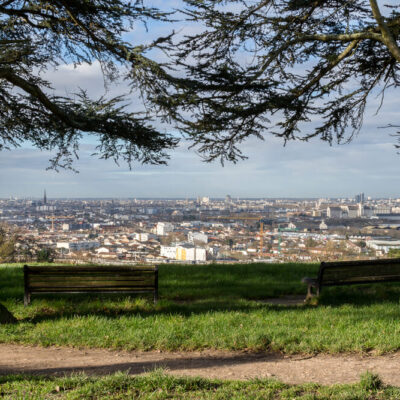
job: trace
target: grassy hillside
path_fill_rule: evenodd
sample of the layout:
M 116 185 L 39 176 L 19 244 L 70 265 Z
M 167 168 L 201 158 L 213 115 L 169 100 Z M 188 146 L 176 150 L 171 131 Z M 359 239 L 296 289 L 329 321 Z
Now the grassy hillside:
M 388 352 L 400 349 L 400 284 L 392 284 L 358 287 L 333 288 L 323 291 L 319 306 L 284 306 L 270 305 L 262 301 L 268 298 L 294 294 L 305 294 L 307 288 L 299 282 L 303 276 L 314 276 L 319 266 L 312 264 L 251 264 L 247 265 L 224 265 L 188 266 L 164 265 L 160 267 L 159 280 L 160 302 L 154 306 L 150 298 L 106 295 L 48 295 L 34 296 L 30 307 L 23 307 L 23 278 L 21 265 L 0 266 L 0 301 L 8 307 L 21 322 L 17 325 L 0 325 L 0 342 L 8 342 L 43 345 L 58 345 L 129 349 L 191 350 L 209 348 L 244 350 L 270 350 L 294 353 L 338 352 L 349 351 L 364 352 L 372 350 L 379 352 Z

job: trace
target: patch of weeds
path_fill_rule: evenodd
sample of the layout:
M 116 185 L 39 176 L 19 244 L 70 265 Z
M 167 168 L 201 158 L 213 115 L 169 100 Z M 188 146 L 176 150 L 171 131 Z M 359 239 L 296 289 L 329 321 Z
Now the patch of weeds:
M 375 391 L 381 389 L 383 385 L 383 383 L 379 375 L 367 371 L 361 375 L 360 380 L 360 387 L 366 391 Z

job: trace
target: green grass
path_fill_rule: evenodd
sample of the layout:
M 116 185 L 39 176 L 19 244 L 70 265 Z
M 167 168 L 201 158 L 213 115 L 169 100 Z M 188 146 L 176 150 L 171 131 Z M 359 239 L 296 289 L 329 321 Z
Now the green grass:
M 0 377 L 0 396 L 5 400 L 28 399 L 32 400 L 53 399 L 121 399 L 225 399 L 229 400 L 250 399 L 285 399 L 320 400 L 325 399 L 336 400 L 379 400 L 400 399 L 400 389 L 381 385 L 365 385 L 365 379 L 356 384 L 325 386 L 315 384 L 295 385 L 287 385 L 274 380 L 228 381 L 211 380 L 196 378 L 175 378 L 167 375 L 161 371 L 156 371 L 144 376 L 133 377 L 120 373 L 100 378 L 83 375 L 62 378 L 36 377 L 20 375 Z
M 318 306 L 286 306 L 268 305 L 258 300 L 290 294 L 305 294 L 307 288 L 299 282 L 303 276 L 314 276 L 319 268 L 314 264 L 251 264 L 247 265 L 225 265 L 187 266 L 165 265 L 160 267 L 159 277 L 160 301 L 154 306 L 150 298 L 105 295 L 87 296 L 50 295 L 34 296 L 29 307 L 23 307 L 23 278 L 21 266 L 0 266 L 0 300 L 20 320 L 20 324 L 0 326 L 0 342 L 9 343 L 35 344 L 44 346 L 57 345 L 121 349 L 160 350 L 197 350 L 202 349 L 249 350 L 253 351 L 270 350 L 288 353 L 351 352 L 365 352 L 374 350 L 380 354 L 400 349 L 400 284 L 394 284 L 324 289 Z

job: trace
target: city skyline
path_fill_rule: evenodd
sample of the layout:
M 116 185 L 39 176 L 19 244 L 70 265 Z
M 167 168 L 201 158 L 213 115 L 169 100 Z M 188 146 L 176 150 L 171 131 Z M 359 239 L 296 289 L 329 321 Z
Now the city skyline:
M 400 195 L 391 197 L 375 197 L 369 196 L 364 193 L 357 193 L 352 196 L 337 196 L 329 197 L 325 196 L 309 197 L 246 197 L 234 196 L 230 194 L 215 197 L 205 196 L 169 197 L 56 197 L 58 196 L 48 197 L 45 188 L 42 196 L 26 196 L 22 197 L 14 196 L 0 197 L 0 200 L 26 200 L 46 204 L 50 201 L 69 200 L 87 201 L 105 200 L 103 201 L 113 200 L 120 201 L 118 200 L 141 201 L 186 201 L 197 202 L 201 203 L 207 200 L 214 201 L 221 201 L 226 200 L 228 196 L 230 200 L 233 203 L 240 201 L 255 201 L 259 200 L 264 201 L 284 200 L 299 201 L 336 201 L 353 201 L 357 203 L 382 199 L 385 200 L 389 200 L 400 201 Z

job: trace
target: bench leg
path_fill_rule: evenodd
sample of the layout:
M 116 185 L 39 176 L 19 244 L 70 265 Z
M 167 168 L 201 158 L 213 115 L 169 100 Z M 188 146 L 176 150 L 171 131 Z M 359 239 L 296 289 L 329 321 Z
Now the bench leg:
M 29 305 L 31 300 L 30 298 L 31 296 L 29 292 L 25 292 L 24 297 L 24 306 L 28 306 Z
M 306 297 L 304 301 L 305 302 L 307 302 L 315 297 L 319 297 L 320 293 L 320 287 L 312 284 L 308 284 L 308 288 Z M 315 290 L 315 295 L 313 292 L 313 287 Z
M 157 289 L 154 293 L 154 304 L 156 304 L 158 300 L 158 293 Z
M 312 285 L 310 284 L 308 284 L 307 291 L 307 296 L 306 294 L 305 302 L 306 302 L 315 296 L 313 294 L 312 291 Z

